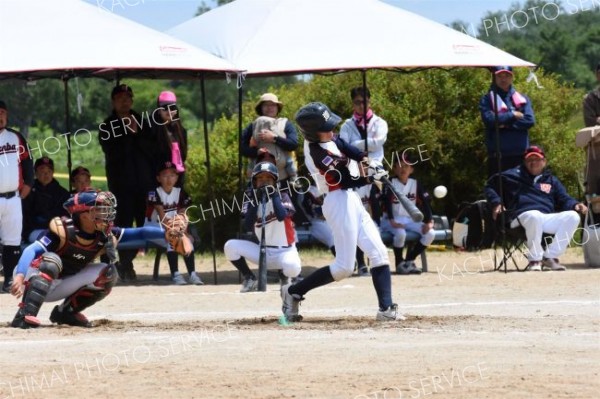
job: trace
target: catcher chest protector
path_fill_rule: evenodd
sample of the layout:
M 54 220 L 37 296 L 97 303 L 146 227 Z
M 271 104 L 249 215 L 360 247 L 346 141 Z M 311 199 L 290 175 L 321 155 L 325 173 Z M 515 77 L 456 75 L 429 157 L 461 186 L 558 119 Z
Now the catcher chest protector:
M 492 217 L 492 210 L 486 200 L 480 200 L 472 203 L 462 203 L 454 222 L 452 233 L 453 241 L 453 245 L 459 249 L 469 251 L 475 251 L 492 248 L 495 238 L 495 222 Z

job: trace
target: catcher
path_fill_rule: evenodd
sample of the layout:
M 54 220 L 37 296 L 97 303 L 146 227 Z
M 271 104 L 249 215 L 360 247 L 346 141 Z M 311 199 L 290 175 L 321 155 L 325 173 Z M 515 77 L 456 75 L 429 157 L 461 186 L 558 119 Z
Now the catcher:
M 48 229 L 40 238 L 25 249 L 14 272 L 11 294 L 22 299 L 11 326 L 24 329 L 38 327 L 41 323 L 37 316 L 43 302 L 53 302 L 64 299 L 63 303 L 54 307 L 49 318 L 53 323 L 84 327 L 92 327 L 92 323 L 80 312 L 108 296 L 117 280 L 115 247 L 122 243 L 144 240 L 158 240 L 166 234 L 159 227 L 126 228 L 112 227 L 116 214 L 116 199 L 111 192 L 88 189 L 72 196 L 63 205 L 71 217 L 58 217 L 51 220 Z M 101 254 L 106 254 L 110 260 L 109 264 L 92 262 Z M 179 239 L 173 239 L 174 248 L 184 248 Z M 166 231 L 169 236 L 181 236 L 176 232 Z
M 146 215 L 150 225 L 159 223 L 170 232 L 169 242 L 173 241 L 177 244 L 179 238 L 180 245 L 189 246 L 185 248 L 179 248 L 179 252 L 190 253 L 183 258 L 189 275 L 189 284 L 203 285 L 202 281 L 195 271 L 195 262 L 192 243 L 185 231 L 188 223 L 185 213 L 186 209 L 191 205 L 191 200 L 187 193 L 180 187 L 175 187 L 179 177 L 175 164 L 167 161 L 160 166 L 157 177 L 160 186 L 148 194 Z M 167 257 L 173 283 L 177 285 L 184 285 L 188 283 L 178 269 L 178 257 L 177 248 L 169 244 L 167 251 Z

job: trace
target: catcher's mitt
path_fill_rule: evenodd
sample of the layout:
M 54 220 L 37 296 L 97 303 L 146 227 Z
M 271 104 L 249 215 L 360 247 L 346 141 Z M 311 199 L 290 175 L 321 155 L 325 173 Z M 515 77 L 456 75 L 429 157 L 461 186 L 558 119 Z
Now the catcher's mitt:
M 193 250 L 193 245 L 192 241 L 186 232 L 189 221 L 185 214 L 177 214 L 176 216 L 170 219 L 166 219 L 162 222 L 165 229 L 165 239 L 177 253 L 188 256 Z

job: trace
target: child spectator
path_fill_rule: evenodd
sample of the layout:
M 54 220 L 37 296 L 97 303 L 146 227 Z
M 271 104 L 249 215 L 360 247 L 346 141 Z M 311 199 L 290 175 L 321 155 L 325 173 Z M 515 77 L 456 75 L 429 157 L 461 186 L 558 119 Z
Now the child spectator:
M 414 261 L 433 241 L 436 233 L 433 229 L 432 212 L 430 204 L 430 196 L 416 180 L 410 177 L 414 170 L 414 165 L 419 161 L 405 153 L 402 160 L 398 157 L 393 159 L 393 176 L 390 181 L 398 193 L 404 193 L 411 201 L 415 202 L 417 206 L 424 214 L 424 222 L 413 222 L 410 216 L 389 188 L 384 188 L 384 201 L 386 209 L 387 217 L 382 220 L 382 231 L 388 231 L 393 234 L 393 248 L 395 257 L 396 269 L 397 274 L 421 274 L 421 270 L 417 268 Z M 403 248 L 405 244 L 407 230 L 414 231 L 420 235 L 420 239 L 407 254 L 403 260 Z
M 146 213 L 147 219 L 152 222 L 159 223 L 163 226 L 167 226 L 172 218 L 177 214 L 184 214 L 191 203 L 191 199 L 183 189 L 179 187 L 175 187 L 179 177 L 176 167 L 173 163 L 167 161 L 160 167 L 156 178 L 161 185 L 148 194 L 148 205 Z M 187 282 L 178 270 L 178 254 L 174 249 L 169 246 L 167 250 L 167 257 L 173 282 L 177 285 L 185 285 Z M 193 252 L 188 255 L 183 257 L 189 274 L 189 284 L 203 285 L 202 281 L 195 271 L 195 263 L 194 254 Z
M 71 171 L 70 178 L 71 184 L 73 188 L 71 193 L 75 193 L 83 191 L 86 189 L 91 187 L 91 175 L 90 171 L 86 168 L 82 166 L 78 166 L 78 167 Z

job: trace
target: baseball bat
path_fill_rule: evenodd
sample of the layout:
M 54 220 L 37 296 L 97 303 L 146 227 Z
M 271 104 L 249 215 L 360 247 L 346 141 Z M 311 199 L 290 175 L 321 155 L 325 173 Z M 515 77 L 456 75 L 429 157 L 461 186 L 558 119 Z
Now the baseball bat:
M 404 208 L 409 214 L 411 218 L 414 222 L 419 222 L 423 221 L 424 217 L 423 213 L 419 210 L 415 204 L 406 197 L 406 195 L 397 191 L 391 183 L 386 177 L 382 177 L 380 180 L 383 184 L 389 188 Z
M 266 211 L 266 206 L 268 198 L 267 192 L 265 190 L 261 199 L 261 206 L 262 210 L 261 221 L 261 237 L 259 251 L 259 261 L 258 290 L 264 292 L 267 290 L 267 263 L 266 254 L 265 233 Z

